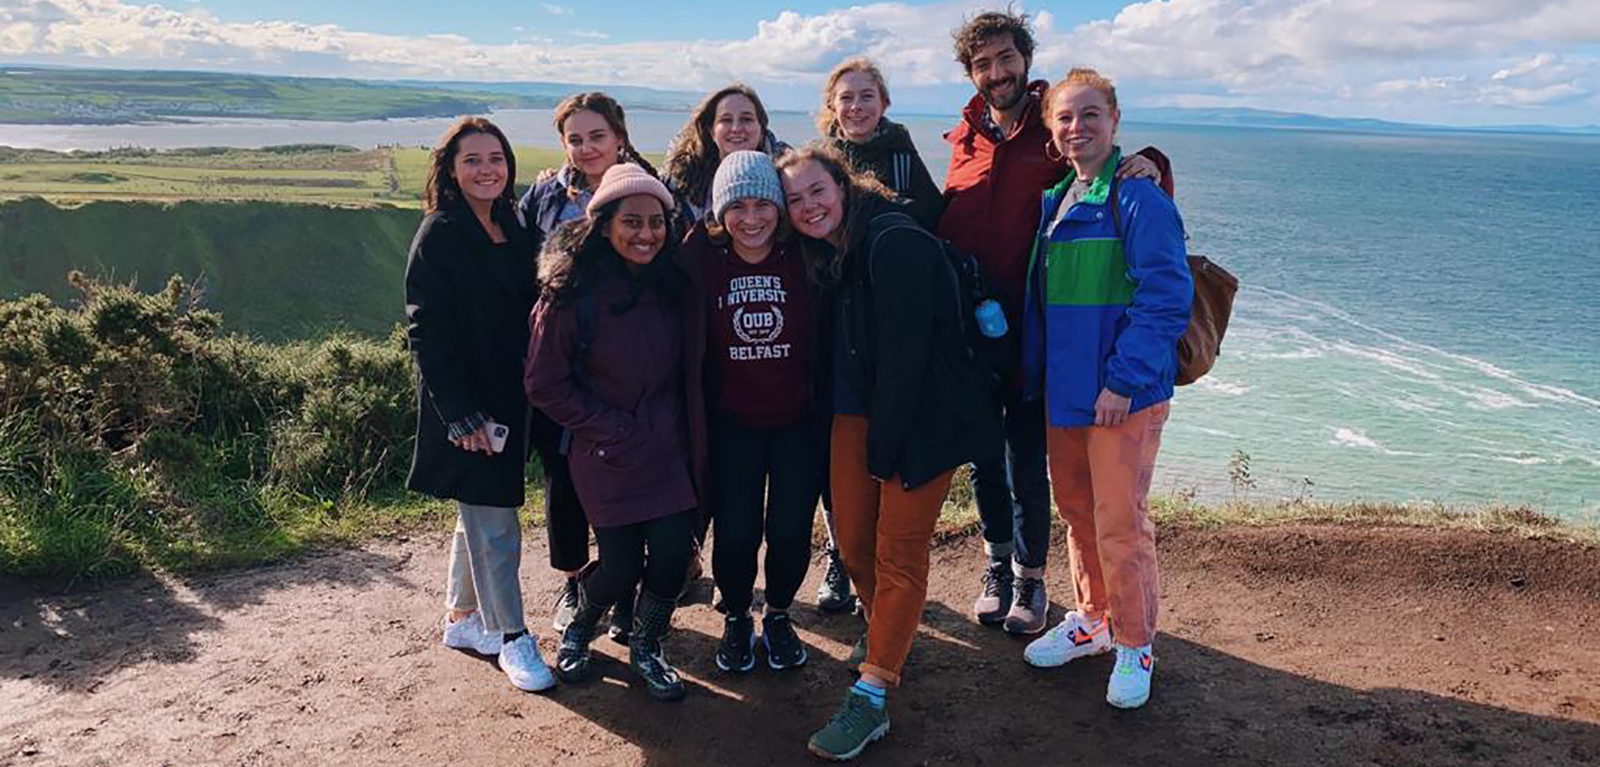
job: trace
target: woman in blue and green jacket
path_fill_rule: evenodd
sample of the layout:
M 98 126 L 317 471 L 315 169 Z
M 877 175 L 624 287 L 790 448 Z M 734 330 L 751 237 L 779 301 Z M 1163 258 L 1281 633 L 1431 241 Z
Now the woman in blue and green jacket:
M 1080 657 L 1114 651 L 1117 657 L 1107 690 L 1107 702 L 1122 709 L 1142 706 L 1149 696 L 1158 603 L 1157 548 L 1146 499 L 1177 370 L 1176 345 L 1188 324 L 1194 286 L 1186 261 L 1183 225 L 1172 199 L 1147 179 L 1113 180 L 1121 151 L 1113 144 L 1120 117 L 1112 82 L 1090 69 L 1074 69 L 1047 93 L 1044 104 L 1051 150 L 1065 156 L 1071 167 L 1065 179 L 1044 194 L 1040 227 L 1029 269 L 1023 335 L 1026 397 L 1046 399 L 1048 460 L 1055 503 L 1068 525 L 1069 552 L 1078 606 L 1062 622 L 1026 648 L 1025 659 L 1034 666 L 1055 667 Z

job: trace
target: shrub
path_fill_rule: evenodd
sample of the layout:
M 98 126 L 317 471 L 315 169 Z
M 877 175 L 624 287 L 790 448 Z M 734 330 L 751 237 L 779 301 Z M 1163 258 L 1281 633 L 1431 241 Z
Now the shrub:
M 243 540 L 266 554 L 293 545 L 284 525 L 299 525 L 302 533 L 370 494 L 399 492 L 409 456 L 415 415 L 411 365 L 402 343 L 341 336 L 278 347 L 222 333 L 221 316 L 198 308 L 198 293 L 177 276 L 155 295 L 73 274 L 69 279 L 82 296 L 74 307 L 60 307 L 40 295 L 0 303 L 0 574 L 92 576 L 151 566 L 203 567 L 235 556 Z

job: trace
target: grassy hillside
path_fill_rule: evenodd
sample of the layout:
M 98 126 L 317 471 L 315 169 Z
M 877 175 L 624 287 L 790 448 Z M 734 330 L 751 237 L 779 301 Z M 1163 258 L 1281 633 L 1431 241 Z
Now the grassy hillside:
M 70 270 L 152 291 L 176 273 L 199 287 L 204 305 L 225 312 L 232 330 L 271 340 L 317 337 L 336 328 L 367 335 L 385 334 L 400 319 L 404 258 L 419 219 L 428 152 L 419 148 L 356 150 L 346 147 L 302 146 L 251 150 L 213 149 L 79 153 L 0 150 L 0 300 L 39 292 L 61 302 L 76 295 L 65 279 Z M 523 184 L 562 160 L 558 149 L 518 148 Z
M 170 205 L 145 202 L 99 202 L 65 209 L 36 198 L 0 203 L 0 296 L 13 297 L 38 292 L 63 301 L 76 295 L 64 278 L 73 269 L 116 282 L 135 282 L 141 289 L 156 290 L 173 274 L 182 274 L 200 289 L 203 305 L 225 311 L 233 329 L 268 339 L 311 337 L 337 327 L 368 335 L 385 334 L 401 317 L 404 258 L 420 217 L 420 211 L 385 207 L 361 209 L 259 202 L 229 203 L 184 202 Z
M 558 99 L 548 96 L 388 85 L 345 79 L 303 78 L 196 72 L 65 69 L 44 69 L 8 66 L 0 83 L 0 122 L 48 124 L 121 123 L 165 117 L 262 117 L 338 121 L 416 117 L 440 117 L 487 112 L 495 108 L 536 108 L 553 106 Z

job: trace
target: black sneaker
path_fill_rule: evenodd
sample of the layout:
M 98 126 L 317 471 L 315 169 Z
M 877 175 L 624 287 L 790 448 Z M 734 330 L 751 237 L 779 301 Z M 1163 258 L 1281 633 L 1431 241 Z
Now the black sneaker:
M 808 659 L 807 651 L 794 629 L 787 612 L 768 613 L 763 619 L 762 641 L 765 647 L 769 667 L 775 670 L 782 670 L 802 666 Z
M 841 560 L 837 548 L 829 547 L 826 553 L 826 569 L 821 583 L 818 589 L 818 607 L 826 612 L 841 612 L 854 606 L 849 579 Z
M 715 655 L 715 662 L 719 669 L 726 672 L 747 672 L 754 668 L 755 663 L 754 646 L 753 619 L 747 612 L 735 615 L 731 614 L 725 617 L 724 636 Z
M 564 585 L 555 602 L 552 623 L 554 630 L 558 632 L 564 632 L 573 619 L 578 607 L 578 578 L 570 577 L 565 580 Z

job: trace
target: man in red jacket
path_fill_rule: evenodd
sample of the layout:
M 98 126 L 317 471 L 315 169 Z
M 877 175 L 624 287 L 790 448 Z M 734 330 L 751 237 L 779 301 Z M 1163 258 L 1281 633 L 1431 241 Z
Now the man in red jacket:
M 955 53 L 977 91 L 964 110 L 962 121 L 945 136 L 952 150 L 944 195 L 947 204 L 937 233 L 977 259 L 990 282 L 1000 292 L 1013 342 L 1019 342 L 1027 261 L 1039 226 L 1042 193 L 1062 180 L 1068 167 L 1063 158 L 1046 155 L 1049 133 L 1044 123 L 1041 104 L 1048 82 L 1027 80 L 1035 46 L 1026 15 L 988 11 L 973 18 L 955 32 Z M 1044 402 L 1021 402 L 1019 386 L 1012 382 L 1002 400 L 1007 449 L 1003 459 L 975 465 L 972 477 L 989 562 L 974 609 L 975 618 L 984 625 L 1002 624 L 1010 634 L 1034 634 L 1044 629 L 1048 603 L 1043 580 L 1050 531 L 1050 497 L 1046 459 Z M 1149 147 L 1125 161 L 1119 174 L 1157 178 L 1171 195 L 1170 169 L 1159 151 Z

